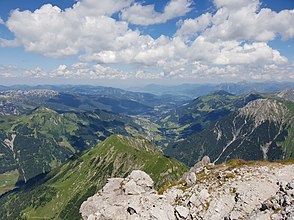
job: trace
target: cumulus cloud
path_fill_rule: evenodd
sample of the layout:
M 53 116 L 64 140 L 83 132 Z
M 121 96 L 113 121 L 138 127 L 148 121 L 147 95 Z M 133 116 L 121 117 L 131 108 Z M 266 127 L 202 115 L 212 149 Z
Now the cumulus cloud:
M 86 56 L 82 58 L 85 61 L 96 61 L 104 63 L 132 63 L 148 65 L 152 66 L 162 60 L 177 59 L 186 54 L 187 46 L 180 38 L 176 38 L 170 39 L 168 37 L 162 36 L 157 39 L 154 39 L 150 37 L 144 37 L 142 36 L 137 38 L 135 42 L 125 49 L 108 51 L 103 51 Z
M 16 47 L 21 45 L 21 44 L 17 39 L 11 40 L 1 39 L 0 37 L 0 47 Z
M 22 44 L 27 51 L 37 52 L 47 56 L 56 57 L 75 55 L 82 51 L 90 52 L 95 48 L 102 50 L 109 48 L 115 47 L 114 43 L 118 37 L 122 37 L 130 31 L 127 23 L 118 21 L 105 15 L 108 13 L 112 13 L 116 11 L 116 9 L 99 10 L 92 16 L 84 9 L 87 5 L 91 11 L 94 7 L 93 1 L 82 1 L 84 2 L 79 2 L 71 8 L 63 11 L 58 7 L 47 4 L 33 12 L 14 10 L 7 22 L 7 26 L 16 36 L 16 40 Z M 98 2 L 95 8 L 99 9 L 100 1 L 94 1 Z
M 176 36 L 185 36 L 190 37 L 195 35 L 195 36 L 199 33 L 203 31 L 211 24 L 212 16 L 210 13 L 205 13 L 195 19 L 187 19 L 178 23 L 179 26 L 180 24 L 180 28 L 177 31 L 175 35 Z
M 218 8 L 217 12 L 214 14 L 208 13 L 194 19 L 188 19 L 183 22 L 176 34 L 177 36 L 184 35 L 192 37 L 200 31 L 205 36 L 212 41 L 221 40 L 225 41 L 232 40 L 250 40 L 264 42 L 274 40 L 279 34 L 284 39 L 294 38 L 294 29 L 293 25 L 294 19 L 294 10 L 284 10 L 277 13 L 267 8 L 260 9 L 260 4 L 258 0 L 243 0 L 239 1 L 227 0 L 215 0 L 214 2 Z
M 214 4 L 215 4 L 217 8 L 225 7 L 230 9 L 232 10 L 241 8 L 248 5 L 259 5 L 259 0 L 237 0 L 239 1 L 231 0 L 214 0 Z
M 59 65 L 56 69 L 50 70 L 46 70 L 39 67 L 33 69 L 25 70 L 10 66 L 0 66 L 0 76 L 3 78 L 18 78 L 37 79 L 42 80 L 50 78 L 55 79 L 66 79 L 85 80 L 89 79 L 93 80 L 112 79 L 118 79 L 122 80 L 127 79 L 165 79 L 163 78 L 177 79 L 181 78 L 186 79 L 194 79 L 200 81 L 206 81 L 214 82 L 216 78 L 220 82 L 224 81 L 257 80 L 261 81 L 266 80 L 277 80 L 279 81 L 294 80 L 294 63 L 278 65 L 274 64 L 256 65 L 215 65 L 205 64 L 199 60 L 192 63 L 187 63 L 187 60 L 183 59 L 176 62 L 167 61 L 158 65 L 162 67 L 162 69 L 157 71 L 150 71 L 147 69 L 130 72 L 117 69 L 98 64 L 92 65 L 88 63 L 77 63 L 70 65 Z
M 21 75 L 23 71 L 23 69 L 21 69 L 15 66 L 10 65 L 4 66 L 6 65 L 1 65 L 0 68 L 0 77 L 3 78 L 17 78 L 15 77 L 21 76 Z
M 288 60 L 276 49 L 271 48 L 268 42 L 279 37 L 285 39 L 294 38 L 294 10 L 284 10 L 276 12 L 266 8 L 260 8 L 259 0 L 213 0 L 217 10 L 213 13 L 206 13 L 197 17 L 179 21 L 178 28 L 174 36 L 161 36 L 155 39 L 149 35 L 144 35 L 138 30 L 129 29 L 129 22 L 134 24 L 145 25 L 165 22 L 170 19 L 184 15 L 191 10 L 191 0 L 171 0 L 164 8 L 162 13 L 156 12 L 153 5 L 144 5 L 128 0 L 81 0 L 68 9 L 63 10 L 50 4 L 46 4 L 33 12 L 14 10 L 5 24 L 15 35 L 15 39 L 11 40 L 0 39 L 0 46 L 17 46 L 21 45 L 28 51 L 36 52 L 51 57 L 62 57 L 78 55 L 81 62 L 69 66 L 61 65 L 54 70 L 48 71 L 39 68 L 25 71 L 28 77 L 50 77 L 77 78 L 81 77 L 95 79 L 113 78 L 117 79 L 136 78 L 174 78 L 205 77 L 236 78 L 245 79 L 249 75 L 253 79 L 255 74 L 256 79 L 279 78 L 274 74 L 279 71 L 285 75 Z M 108 67 L 112 64 L 125 64 L 135 66 L 135 70 L 129 73 Z M 113 13 L 121 13 L 121 19 L 115 19 Z M 154 74 L 154 68 L 159 70 Z M 93 66 L 93 62 L 99 63 Z
M 123 9 L 121 16 L 122 19 L 127 21 L 133 24 L 140 25 L 148 25 L 155 24 L 164 23 L 169 20 L 175 18 L 182 16 L 191 11 L 191 4 L 192 4 L 191 0 L 171 0 L 164 8 L 163 12 L 161 13 L 155 11 L 154 5 L 143 5 L 139 3 L 134 3 L 131 7 Z
M 103 0 L 99 1 L 91 0 L 83 0 L 76 3 L 73 7 L 62 10 L 56 6 L 50 4 L 46 4 L 33 12 L 14 10 L 6 23 L 7 27 L 15 34 L 15 40 L 7 40 L 1 39 L 0 46 L 10 46 L 18 44 L 23 45 L 27 51 L 39 53 L 51 57 L 59 57 L 72 56 L 81 53 L 91 54 L 103 51 L 104 57 L 108 50 L 119 50 L 124 49 L 136 42 L 136 46 L 140 46 L 139 42 L 145 44 L 146 41 L 154 41 L 150 36 L 143 36 L 137 31 L 133 31 L 128 27 L 128 23 L 124 21 L 116 20 L 110 16 L 115 13 L 121 11 L 125 8 L 132 9 L 132 0 Z M 173 0 L 166 5 L 163 13 L 156 14 L 155 19 L 159 22 L 184 14 L 191 9 L 185 8 L 191 5 L 188 0 Z M 145 14 L 152 19 L 153 15 Z M 148 6 L 140 6 L 145 10 Z M 128 13 L 124 9 L 123 14 Z
M 56 78 L 79 79 L 124 79 L 129 77 L 130 76 L 126 73 L 122 71 L 108 67 L 104 67 L 104 66 L 98 64 L 94 65 L 90 65 L 86 63 L 76 63 L 69 66 L 65 65 L 60 65 L 55 69 L 49 71 L 44 69 L 40 68 L 39 67 L 31 70 L 26 70 L 24 74 L 25 74 L 26 77 L 37 78 L 44 78 L 48 77 L 52 78 Z
M 237 41 L 222 41 L 212 42 L 208 41 L 204 36 L 199 36 L 193 43 L 191 47 L 192 48 L 190 56 L 192 59 L 206 61 L 206 62 L 210 61 L 210 63 L 217 64 L 225 65 L 230 64 L 260 64 L 271 63 L 282 64 L 287 62 L 287 58 L 280 55 L 279 51 L 273 49 L 267 44 L 263 42 L 257 42 L 250 44 L 243 44 Z
M 294 22 L 294 10 L 286 10 L 278 13 L 274 12 L 269 9 L 262 9 L 258 12 L 254 5 L 250 5 L 234 11 L 230 11 L 225 8 L 220 10 L 213 18 L 218 22 L 218 16 L 225 16 L 226 18 L 221 23 L 217 24 L 213 24 L 211 28 L 207 29 L 204 34 L 212 40 L 220 39 L 223 40 L 246 40 L 263 41 L 267 41 L 274 40 L 279 33 L 284 39 L 294 37 L 294 29 L 291 24 Z

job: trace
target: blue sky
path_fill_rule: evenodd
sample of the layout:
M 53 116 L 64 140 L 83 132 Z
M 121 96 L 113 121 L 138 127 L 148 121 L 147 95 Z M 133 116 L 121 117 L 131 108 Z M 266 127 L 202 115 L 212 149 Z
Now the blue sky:
M 66 0 L 62 1 L 58 0 L 29 0 L 25 1 L 13 0 L 1 0 L 0 5 L 0 84 L 37 83 L 56 83 L 60 84 L 71 83 L 111 84 L 117 82 L 126 84 L 155 82 L 162 83 L 195 82 L 234 82 L 243 80 L 254 81 L 276 80 L 281 81 L 294 81 L 294 0 L 193 0 L 148 0 L 144 1 L 126 0 L 82 0 L 78 1 Z

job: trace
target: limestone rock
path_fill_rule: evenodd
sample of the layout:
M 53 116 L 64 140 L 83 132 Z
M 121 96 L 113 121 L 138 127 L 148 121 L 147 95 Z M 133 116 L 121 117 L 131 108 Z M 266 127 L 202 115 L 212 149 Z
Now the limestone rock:
M 81 205 L 80 211 L 84 220 L 98 220 L 111 219 L 115 220 L 132 219 L 142 219 L 173 220 L 175 219 L 173 206 L 163 197 L 157 194 L 157 193 L 153 188 L 153 182 L 149 175 L 148 175 L 142 171 L 134 170 L 126 179 L 118 178 L 109 179 L 107 184 L 95 195 L 91 197 Z
M 201 201 L 205 201 L 210 195 L 207 190 L 208 189 L 204 189 L 200 191 L 199 196 L 199 197 Z
M 190 170 L 183 175 L 182 179 L 186 182 L 188 186 L 195 184 L 197 180 L 196 174 L 203 170 L 204 166 L 210 163 L 210 158 L 208 156 L 204 156 L 201 161 L 200 161 L 193 166 Z
M 190 170 L 190 172 L 198 173 L 202 170 L 204 166 L 210 163 L 210 158 L 208 156 L 204 156 L 201 161 L 197 162 Z
M 188 172 L 186 176 L 185 180 L 187 184 L 188 185 L 192 185 L 196 183 L 196 178 L 197 180 L 196 174 L 193 172 Z
M 179 217 L 185 219 L 189 216 L 189 209 L 183 206 L 178 206 L 174 209 L 176 210 L 176 215 L 177 213 Z
M 80 209 L 83 219 L 92 220 L 118 219 L 139 220 L 151 219 L 160 220 L 167 220 L 184 219 L 189 220 L 204 219 L 217 220 L 221 219 L 230 220 L 237 219 L 260 220 L 294 219 L 294 165 L 283 165 L 279 164 L 271 165 L 257 165 L 241 166 L 232 170 L 224 165 L 213 167 L 203 167 L 209 162 L 209 158 L 204 158 L 200 164 L 194 166 L 184 177 L 186 182 L 182 181 L 172 184 L 161 196 L 153 189 L 153 181 L 147 174 L 141 171 L 134 171 L 126 178 L 116 178 L 110 179 L 103 189 L 83 203 Z M 202 169 L 202 173 L 196 173 L 192 170 Z M 199 174 L 199 180 L 196 179 Z

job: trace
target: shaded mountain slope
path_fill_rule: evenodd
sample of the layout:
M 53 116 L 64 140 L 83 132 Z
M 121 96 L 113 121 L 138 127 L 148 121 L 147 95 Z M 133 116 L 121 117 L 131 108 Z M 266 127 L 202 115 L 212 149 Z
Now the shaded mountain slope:
M 260 94 L 256 94 L 254 93 L 246 95 L 236 96 L 227 92 L 222 90 L 213 92 L 208 95 L 199 97 L 196 99 L 189 102 L 170 111 L 161 118 L 158 122 L 162 128 L 163 135 L 168 141 L 166 142 L 175 142 L 183 139 L 188 137 L 194 133 L 200 132 L 204 130 L 212 123 L 226 116 L 240 108 L 246 105 L 250 101 L 258 99 L 262 97 Z
M 202 132 L 193 134 L 185 140 L 170 145 L 165 151 L 167 155 L 172 156 L 189 165 L 192 165 L 205 155 L 209 156 L 213 162 L 220 163 L 233 158 L 239 158 L 247 160 L 272 160 L 294 158 L 294 153 L 293 142 L 294 138 L 293 127 L 294 113 L 293 109 L 294 103 L 288 102 L 282 102 L 272 99 L 259 99 L 249 103 L 244 107 L 210 125 L 209 128 Z
M 157 188 L 180 178 L 187 169 L 184 165 L 175 160 L 164 157 L 157 148 L 148 141 L 144 139 L 137 139 L 114 134 L 96 147 L 83 154 L 81 157 L 73 158 L 59 169 L 47 176 L 47 180 L 43 180 L 42 184 L 39 183 L 34 186 L 28 186 L 13 193 L 3 196 L 0 200 L 0 219 L 30 219 L 37 218 L 64 219 L 80 219 L 79 210 L 81 203 L 100 189 L 106 182 L 108 177 L 126 177 L 133 169 L 141 169 L 151 175 Z

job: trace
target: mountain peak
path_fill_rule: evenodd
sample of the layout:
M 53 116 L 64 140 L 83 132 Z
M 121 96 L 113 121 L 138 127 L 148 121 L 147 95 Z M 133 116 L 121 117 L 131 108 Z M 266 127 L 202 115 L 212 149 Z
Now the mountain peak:
M 286 89 L 282 91 L 281 91 L 275 94 L 280 98 L 284 98 L 282 99 L 288 100 L 293 102 L 294 100 L 294 89 Z
M 276 100 L 270 99 L 258 99 L 248 103 L 246 106 L 240 109 L 240 115 L 247 117 L 251 117 L 254 118 L 256 124 L 259 125 L 264 122 L 267 121 L 278 123 L 284 122 L 285 119 L 288 112 L 287 108 L 280 102 Z
M 224 96 L 234 96 L 234 95 L 224 90 L 216 90 L 218 91 L 214 91 L 210 93 L 209 94 L 209 95 L 213 95 Z

